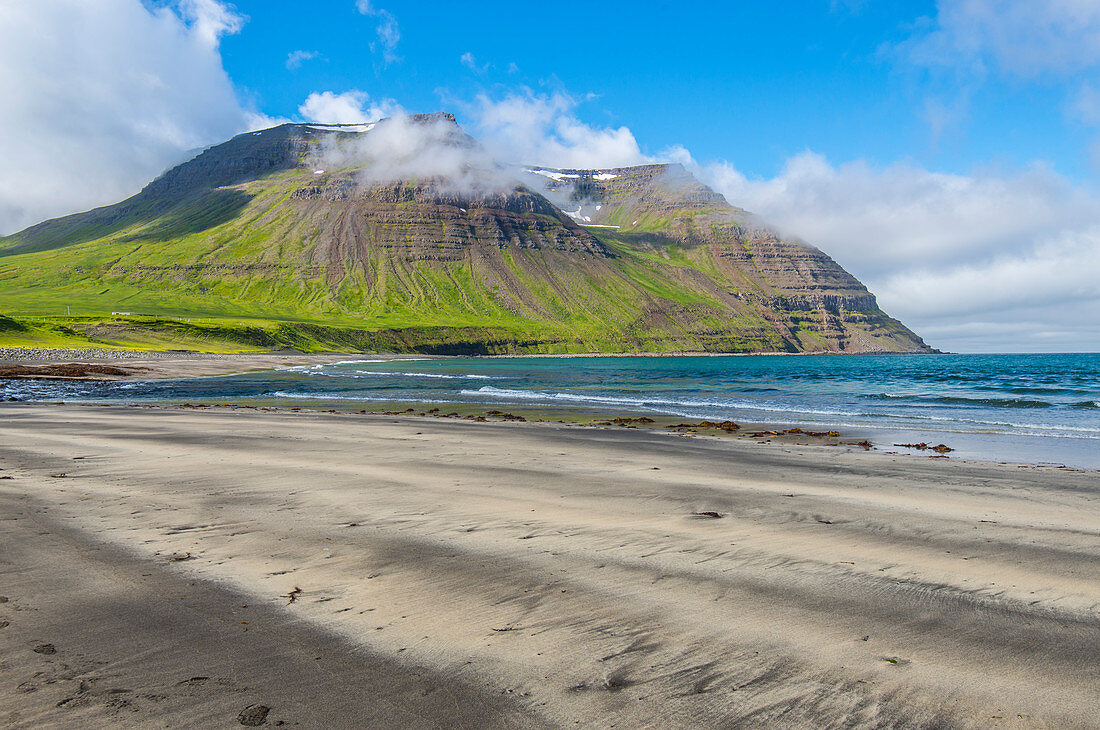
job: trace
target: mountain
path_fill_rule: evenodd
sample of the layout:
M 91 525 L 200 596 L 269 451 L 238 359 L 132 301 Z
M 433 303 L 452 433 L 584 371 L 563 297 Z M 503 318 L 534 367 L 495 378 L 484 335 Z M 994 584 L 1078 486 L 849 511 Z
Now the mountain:
M 927 352 L 920 338 L 879 309 L 872 293 L 825 254 L 804 242 L 784 238 L 703 185 L 680 166 L 656 165 L 600 170 L 510 169 L 497 163 L 447 115 L 434 113 L 362 125 L 287 124 L 237 136 L 166 172 L 125 202 L 45 222 L 0 240 L 0 309 L 14 324 L 0 329 L 0 342 L 66 339 L 118 345 L 196 349 L 379 349 L 443 353 L 694 351 L 721 352 Z

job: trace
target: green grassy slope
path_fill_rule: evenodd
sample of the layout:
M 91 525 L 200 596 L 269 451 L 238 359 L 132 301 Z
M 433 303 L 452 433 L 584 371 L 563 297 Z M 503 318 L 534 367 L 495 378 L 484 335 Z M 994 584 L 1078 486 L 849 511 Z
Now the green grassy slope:
M 128 202 L 41 225 L 0 241 L 0 337 L 0 345 L 95 346 L 232 351 L 292 348 L 304 350 L 375 350 L 466 353 L 624 351 L 770 351 L 835 350 L 857 330 L 861 349 L 917 349 L 909 332 L 889 317 L 864 322 L 858 312 L 846 315 L 838 340 L 835 314 L 796 309 L 778 314 L 762 302 L 767 286 L 760 276 L 740 276 L 714 247 L 683 247 L 670 240 L 641 240 L 638 236 L 670 225 L 652 218 L 632 232 L 606 228 L 580 229 L 539 197 L 521 191 L 504 200 L 436 200 L 413 182 L 346 193 L 350 174 L 340 170 L 316 174 L 305 164 L 300 140 L 282 135 L 278 157 L 263 158 L 263 139 L 248 138 L 251 168 L 230 176 L 210 153 L 199 158 L 204 169 L 171 173 Z M 212 175 L 220 185 L 203 184 Z

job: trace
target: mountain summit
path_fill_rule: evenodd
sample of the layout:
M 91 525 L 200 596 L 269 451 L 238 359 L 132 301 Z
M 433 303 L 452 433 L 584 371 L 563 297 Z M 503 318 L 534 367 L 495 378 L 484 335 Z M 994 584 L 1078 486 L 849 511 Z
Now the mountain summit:
M 823 252 L 803 242 L 784 238 L 673 164 L 594 170 L 510 168 L 497 162 L 446 113 L 389 119 L 362 125 L 287 124 L 234 137 L 169 170 L 125 202 L 42 223 L 0 240 L 0 311 L 12 315 L 67 315 L 59 325 L 80 336 L 107 343 L 157 342 L 198 348 L 242 346 L 396 350 L 465 353 L 631 351 L 929 352 L 918 336 L 881 311 L 871 293 Z

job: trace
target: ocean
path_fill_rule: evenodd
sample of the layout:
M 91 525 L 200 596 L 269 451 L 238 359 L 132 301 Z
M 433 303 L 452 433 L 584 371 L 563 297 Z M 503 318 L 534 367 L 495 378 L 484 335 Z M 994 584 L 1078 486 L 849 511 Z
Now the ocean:
M 1100 354 L 1000 354 L 996 355 L 946 355 L 458 358 L 380 361 L 365 357 L 340 363 L 222 377 L 101 383 L 13 381 L 0 384 L 0 396 L 25 400 L 126 403 L 244 403 L 322 408 L 367 408 L 380 403 L 480 404 L 490 408 L 525 405 L 548 409 L 646 413 L 841 430 L 845 436 L 870 439 L 879 449 L 896 450 L 894 443 L 945 443 L 956 449 L 953 457 L 1100 468 Z

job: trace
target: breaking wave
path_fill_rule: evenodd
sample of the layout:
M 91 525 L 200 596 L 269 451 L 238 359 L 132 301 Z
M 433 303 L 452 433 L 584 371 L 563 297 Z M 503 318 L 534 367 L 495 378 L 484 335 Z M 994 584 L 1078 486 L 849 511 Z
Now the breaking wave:
M 1055 405 L 1046 401 L 1026 399 L 972 398 L 957 396 L 950 396 L 896 395 L 884 393 L 864 395 L 865 398 L 889 401 L 907 401 L 919 403 L 968 406 L 1006 408 L 1047 408 Z
M 319 393 L 300 393 L 281 391 L 275 391 L 258 397 L 265 397 L 285 399 L 318 400 L 368 402 L 391 402 L 442 403 L 451 402 L 446 400 L 407 397 L 403 396 L 393 397 L 383 397 L 334 393 L 327 394 Z
M 675 399 L 659 398 L 636 398 L 621 396 L 606 396 L 560 392 L 551 393 L 499 388 L 492 386 L 485 386 L 476 390 L 462 390 L 460 394 L 470 396 L 486 396 L 499 399 L 512 399 L 558 403 L 568 403 L 621 406 L 652 410 L 665 410 L 669 407 L 681 409 L 706 408 L 713 409 L 737 409 L 763 411 L 781 413 L 794 413 L 836 416 L 852 416 L 867 415 L 854 411 L 826 410 L 780 406 L 752 401 Z

